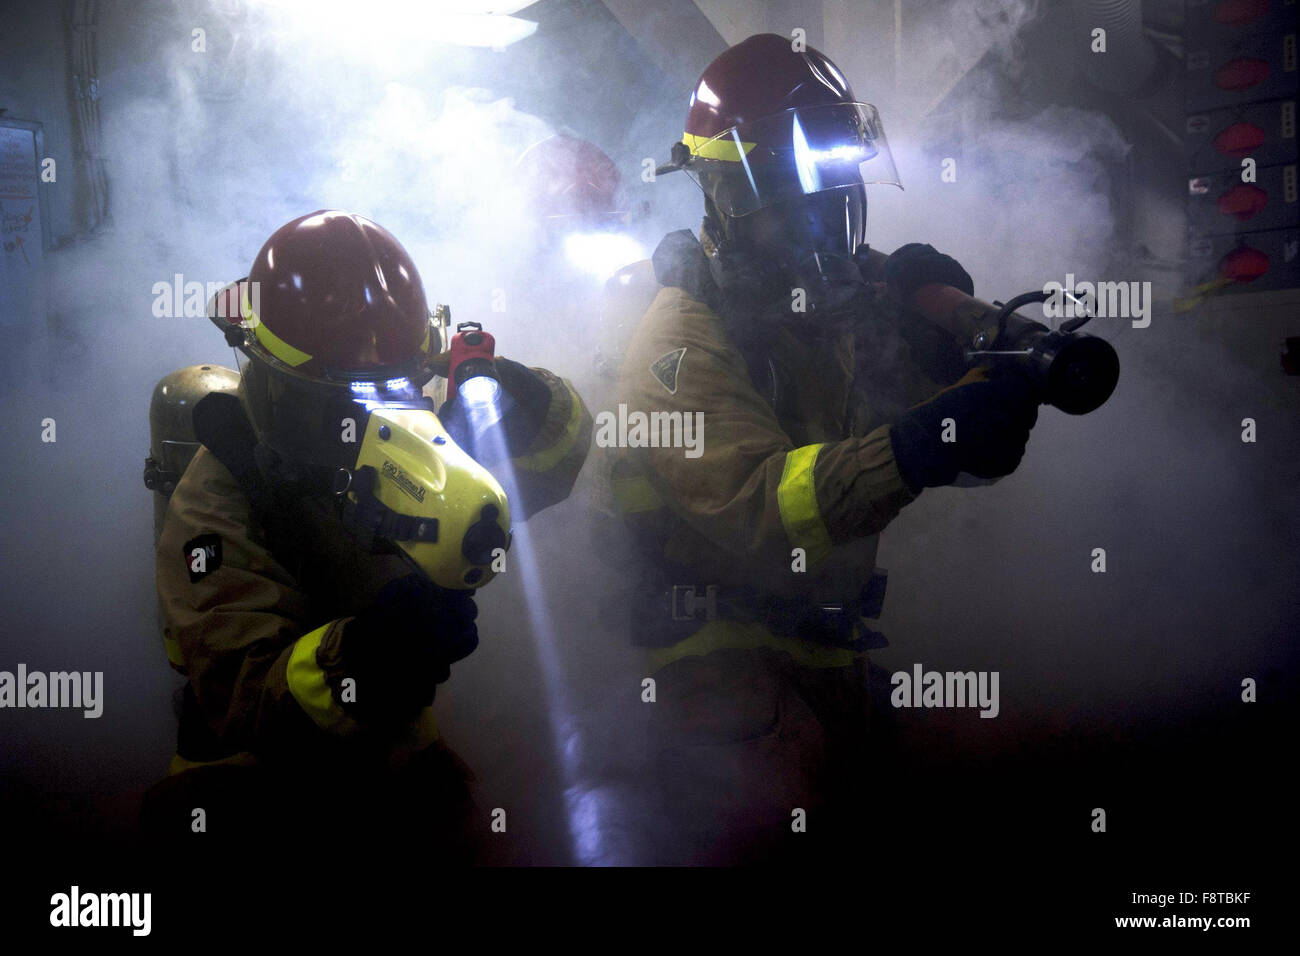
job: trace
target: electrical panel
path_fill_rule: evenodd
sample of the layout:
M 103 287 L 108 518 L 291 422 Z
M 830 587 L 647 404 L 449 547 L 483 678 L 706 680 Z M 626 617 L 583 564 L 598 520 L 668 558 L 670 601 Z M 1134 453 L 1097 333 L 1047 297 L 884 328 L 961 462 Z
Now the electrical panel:
M 1297 69 L 1297 0 L 1188 0 L 1186 7 L 1186 125 L 1188 260 L 1188 285 L 1197 292 L 1230 293 L 1300 288 L 1300 203 L 1297 199 L 1297 148 L 1296 115 L 1300 73 Z

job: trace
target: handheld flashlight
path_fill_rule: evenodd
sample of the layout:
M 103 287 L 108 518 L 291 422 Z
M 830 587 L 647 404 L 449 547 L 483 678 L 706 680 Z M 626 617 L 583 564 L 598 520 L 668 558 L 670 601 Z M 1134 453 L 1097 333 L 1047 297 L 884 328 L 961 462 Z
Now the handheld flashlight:
M 449 401 L 459 393 L 463 395 L 462 401 L 468 406 L 484 406 L 499 402 L 500 388 L 494 364 L 495 338 L 483 330 L 481 324 L 476 322 L 463 322 L 456 326 L 457 331 L 450 342 L 450 353 L 447 396 Z

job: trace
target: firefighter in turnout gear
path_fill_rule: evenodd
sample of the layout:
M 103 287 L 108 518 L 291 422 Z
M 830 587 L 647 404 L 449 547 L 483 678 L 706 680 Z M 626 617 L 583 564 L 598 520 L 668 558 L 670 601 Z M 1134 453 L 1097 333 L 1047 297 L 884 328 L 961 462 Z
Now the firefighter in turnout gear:
M 498 357 L 493 363 L 502 402 L 484 426 L 461 396 L 434 411 L 435 375 L 447 375 L 445 310 L 430 314 L 417 268 L 394 237 L 367 218 L 321 210 L 283 225 L 262 247 L 247 278 L 231 284 L 209 304 L 210 316 L 241 354 L 240 384 L 191 399 L 195 453 L 174 486 L 157 546 L 157 581 L 169 660 L 185 676 L 177 751 L 169 776 L 146 801 L 146 828 L 160 838 L 189 831 L 191 807 L 205 806 L 209 829 L 244 838 L 283 827 L 270 807 L 293 807 L 293 826 L 403 840 L 427 839 L 433 862 L 468 858 L 466 769 L 440 740 L 431 709 L 437 686 L 477 644 L 475 588 L 486 584 L 510 541 L 510 525 L 566 497 L 585 459 L 592 424 L 582 400 L 563 378 Z
M 587 327 L 596 318 L 590 350 L 591 380 L 593 389 L 604 389 L 614 381 L 629 329 L 610 327 L 600 310 L 602 289 L 607 283 L 628 282 L 623 270 L 630 264 L 644 260 L 647 250 L 640 240 L 639 212 L 630 208 L 616 163 L 595 144 L 566 134 L 555 134 L 529 147 L 516 162 L 515 173 L 521 187 L 523 221 L 536 241 L 526 274 L 531 294 L 553 302 L 571 304 L 571 309 L 559 317 L 561 325 Z M 560 337 L 551 348 L 570 348 L 572 340 Z M 598 395 L 595 404 L 601 404 L 607 396 Z
M 877 536 L 924 488 L 998 478 L 1016 469 L 1036 417 L 1036 402 L 1014 377 L 966 372 L 958 343 L 903 305 L 916 289 L 940 283 L 974 294 L 971 278 L 957 262 L 927 245 L 909 244 L 886 258 L 866 246 L 867 184 L 900 184 L 877 111 L 858 99 L 834 63 L 814 49 L 795 51 L 788 38 L 759 34 L 724 52 L 703 72 L 692 95 L 684 135 L 660 173 L 684 169 L 704 193 L 705 217 L 699 236 L 683 230 L 666 236 L 651 258 L 658 292 L 640 319 L 622 365 L 618 402 L 662 424 L 649 441 L 627 442 L 608 461 L 609 495 L 633 587 L 626 624 L 648 657 L 658 696 L 649 713 L 643 782 L 652 793 L 641 813 L 664 821 L 654 840 L 656 863 L 764 862 L 813 844 L 790 839 L 792 808 L 804 808 L 822 834 L 842 834 L 869 804 L 870 649 L 887 643 L 874 625 L 884 599 L 885 575 L 875 567 Z M 671 440 L 671 427 L 698 414 L 703 425 L 698 457 Z M 950 419 L 958 440 L 943 440 Z

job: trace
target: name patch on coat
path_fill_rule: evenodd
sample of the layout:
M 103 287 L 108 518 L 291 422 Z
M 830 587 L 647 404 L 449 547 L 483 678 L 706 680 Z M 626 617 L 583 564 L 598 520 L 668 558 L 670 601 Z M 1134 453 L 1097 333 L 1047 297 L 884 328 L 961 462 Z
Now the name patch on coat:
M 220 536 L 215 533 L 204 533 L 185 543 L 183 550 L 184 559 L 191 583 L 196 583 L 220 567 L 222 562 L 222 544 Z
M 686 349 L 683 347 L 662 355 L 650 365 L 650 372 L 665 388 L 671 394 L 675 394 L 677 388 L 678 376 L 680 368 Z

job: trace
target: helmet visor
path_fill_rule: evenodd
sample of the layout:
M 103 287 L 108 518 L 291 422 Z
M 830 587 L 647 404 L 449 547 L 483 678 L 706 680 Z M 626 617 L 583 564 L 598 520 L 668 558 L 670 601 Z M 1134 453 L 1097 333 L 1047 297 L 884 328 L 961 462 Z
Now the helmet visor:
M 432 402 L 423 396 L 420 387 L 403 378 L 384 381 L 360 381 L 344 384 L 327 383 L 289 374 L 260 360 L 237 353 L 241 376 L 241 388 L 246 408 L 259 439 L 290 460 L 306 464 L 339 467 L 352 467 L 371 411 L 377 407 L 434 409 Z
M 709 139 L 683 134 L 692 157 L 685 168 L 723 214 L 736 219 L 774 204 L 821 192 L 870 184 L 890 184 L 902 187 L 876 108 L 866 103 L 850 103 L 789 110 L 748 123 L 739 124 Z

